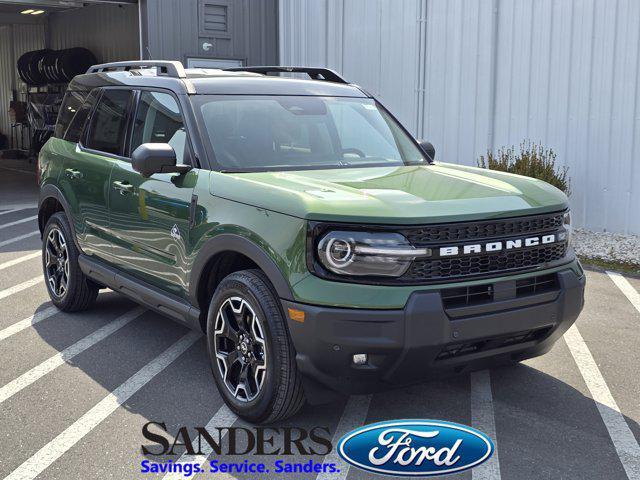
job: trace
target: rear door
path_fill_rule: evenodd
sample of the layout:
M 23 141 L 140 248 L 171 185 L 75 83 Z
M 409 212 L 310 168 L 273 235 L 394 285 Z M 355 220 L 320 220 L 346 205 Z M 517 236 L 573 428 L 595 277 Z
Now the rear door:
M 109 218 L 108 209 L 109 193 L 109 180 L 114 158 L 121 154 L 127 126 L 127 111 L 130 106 L 131 91 L 104 91 L 98 88 L 91 91 L 85 102 L 75 116 L 65 134 L 65 138 L 73 141 L 71 150 L 65 153 L 63 169 L 59 182 L 72 211 L 72 215 L 78 242 L 84 253 L 108 260 L 111 251 L 108 230 Z
M 112 253 L 112 237 L 109 232 L 109 206 L 110 174 L 116 160 L 122 156 L 128 123 L 128 117 L 132 102 L 132 89 L 96 89 L 95 105 L 79 142 L 74 161 L 66 163 L 64 174 L 74 185 L 73 191 L 80 210 L 75 227 L 80 245 L 86 254 L 94 255 L 106 260 L 110 260 Z
M 114 261 L 121 270 L 176 295 L 185 296 L 188 286 L 188 269 L 187 262 L 189 239 L 189 220 L 193 189 L 197 180 L 198 170 L 194 169 L 185 174 L 155 174 L 148 178 L 143 177 L 133 169 L 129 158 L 121 158 L 116 161 L 111 174 L 110 205 L 110 229 L 114 237 Z M 138 100 L 131 132 L 131 139 L 128 151 L 132 152 L 142 143 L 167 143 L 173 146 L 179 163 L 191 163 L 192 152 L 178 100 L 172 93 L 165 91 L 143 90 L 137 93 Z

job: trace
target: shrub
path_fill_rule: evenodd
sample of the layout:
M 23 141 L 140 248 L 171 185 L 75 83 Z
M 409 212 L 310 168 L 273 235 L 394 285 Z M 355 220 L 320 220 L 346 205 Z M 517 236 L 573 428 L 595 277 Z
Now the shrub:
M 553 150 L 531 142 L 522 142 L 518 153 L 514 147 L 501 147 L 495 155 L 488 150 L 486 157 L 481 155 L 477 163 L 479 167 L 527 176 L 542 180 L 560 189 L 568 196 L 570 195 L 570 179 L 568 175 L 568 166 L 556 167 L 556 155 Z

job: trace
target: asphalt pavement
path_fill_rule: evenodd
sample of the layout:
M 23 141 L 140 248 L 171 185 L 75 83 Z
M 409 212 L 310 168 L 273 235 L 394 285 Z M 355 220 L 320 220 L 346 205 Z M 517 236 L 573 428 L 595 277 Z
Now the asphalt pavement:
M 152 443 L 141 434 L 146 422 L 164 422 L 171 437 L 180 427 L 249 427 L 228 412 L 215 388 L 207 360 L 204 338 L 110 291 L 103 291 L 91 311 L 69 315 L 52 308 L 42 278 L 39 237 L 32 198 L 24 197 L 17 203 L 0 202 L 0 479 L 160 478 L 164 475 L 141 475 L 140 466 L 145 457 L 140 447 Z M 560 478 L 567 479 L 640 479 L 640 280 L 605 271 L 587 270 L 586 307 L 575 325 L 548 354 L 518 365 L 440 380 L 369 396 L 357 396 L 319 407 L 305 407 L 297 416 L 273 427 L 325 427 L 334 439 L 354 428 L 378 421 L 402 418 L 423 418 L 447 420 L 474 426 L 492 436 L 498 454 L 479 468 L 447 478 L 502 479 Z M 279 458 L 294 461 L 338 462 L 342 470 L 336 475 L 299 474 L 285 478 L 371 478 L 371 474 L 344 465 L 335 454 L 309 457 L 295 454 L 291 456 L 210 455 L 208 460 L 273 462 Z M 199 474 L 192 478 L 233 478 L 223 475 Z M 249 474 L 235 474 L 236 478 L 256 478 Z M 179 446 L 174 461 L 185 450 Z M 186 459 L 204 462 L 207 458 Z

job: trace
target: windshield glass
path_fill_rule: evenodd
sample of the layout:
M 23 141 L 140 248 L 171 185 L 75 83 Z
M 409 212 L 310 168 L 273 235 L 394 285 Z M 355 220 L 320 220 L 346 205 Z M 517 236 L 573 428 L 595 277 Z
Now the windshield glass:
M 378 166 L 397 166 L 407 164 L 426 163 L 422 153 L 413 141 L 391 117 L 371 99 L 358 98 L 306 96 L 265 96 L 205 95 L 196 100 L 213 149 L 216 162 L 222 170 L 239 171 L 283 170 Z

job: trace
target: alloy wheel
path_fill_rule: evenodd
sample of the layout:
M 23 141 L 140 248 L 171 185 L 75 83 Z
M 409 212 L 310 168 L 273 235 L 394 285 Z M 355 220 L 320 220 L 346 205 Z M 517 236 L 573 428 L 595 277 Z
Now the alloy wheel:
M 267 366 L 267 356 L 264 331 L 261 321 L 249 303 L 241 297 L 234 296 L 226 299 L 218 310 L 215 323 L 214 336 L 214 341 L 216 362 L 224 383 L 229 392 L 238 400 L 244 402 L 250 402 L 258 396 L 264 383 Z
M 60 298 L 64 297 L 68 290 L 69 270 L 69 254 L 66 240 L 62 232 L 59 228 L 55 227 L 50 230 L 46 240 L 45 253 L 45 265 L 46 279 L 51 292 L 56 298 Z

